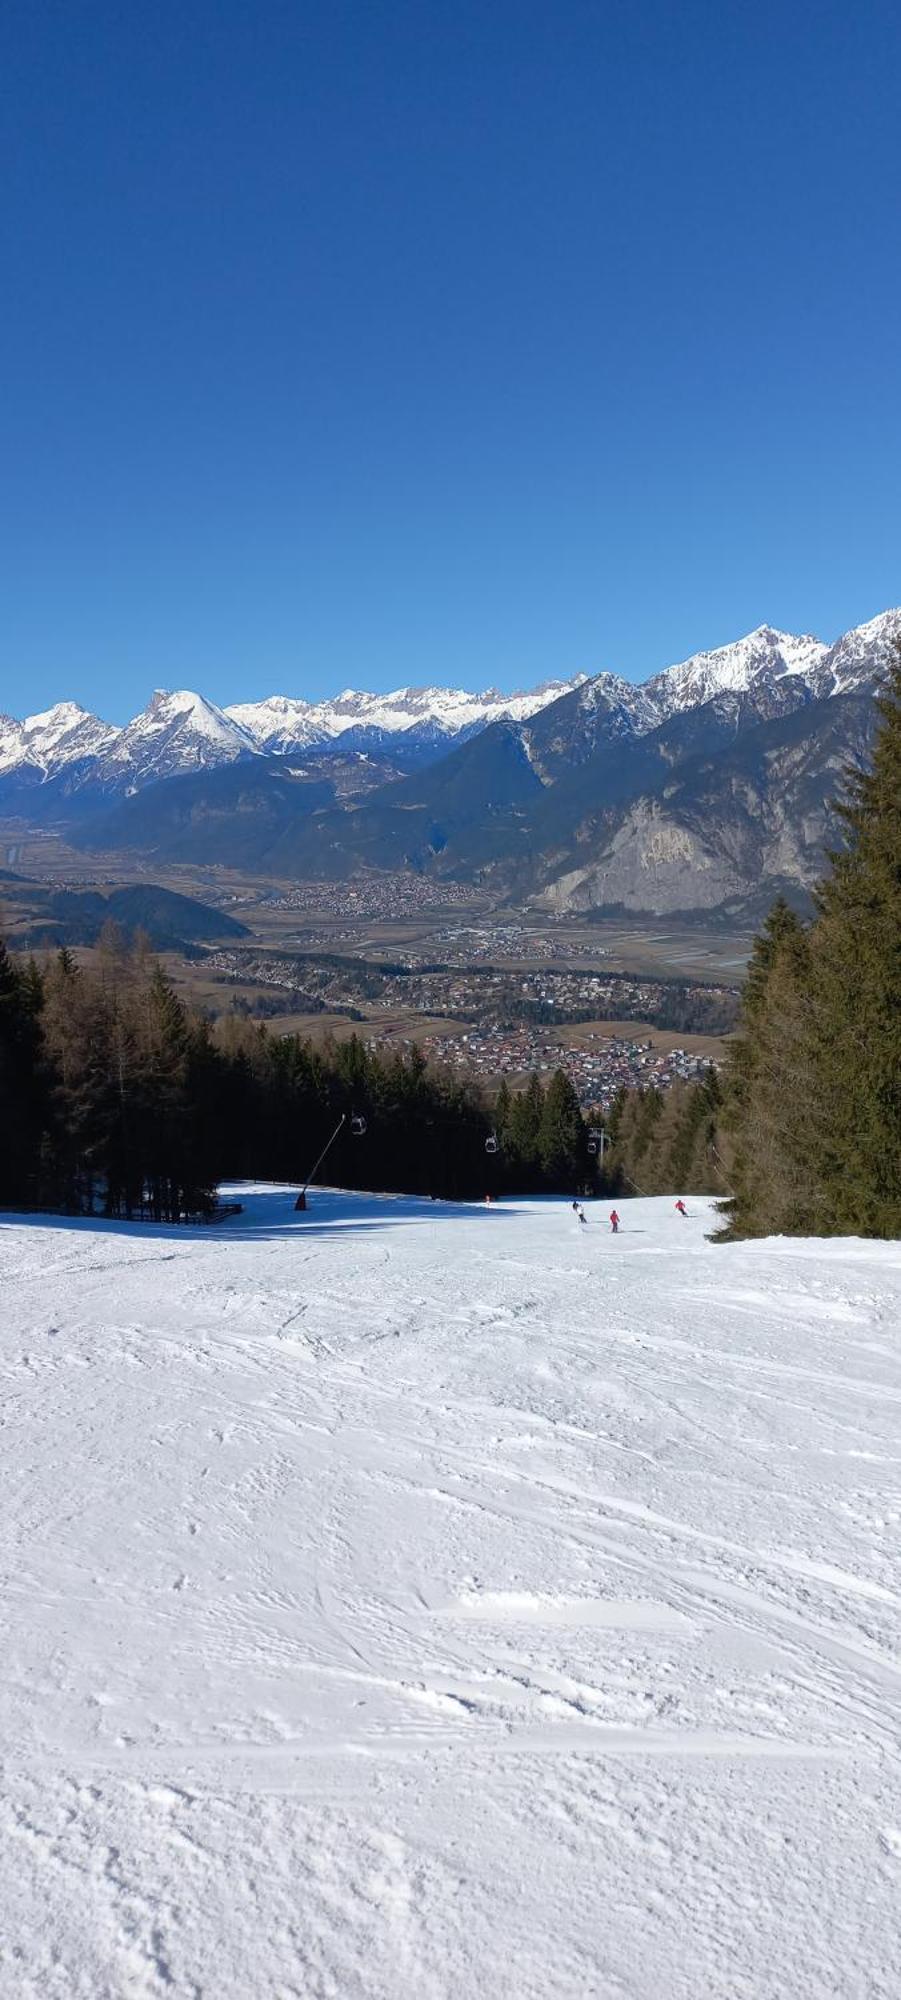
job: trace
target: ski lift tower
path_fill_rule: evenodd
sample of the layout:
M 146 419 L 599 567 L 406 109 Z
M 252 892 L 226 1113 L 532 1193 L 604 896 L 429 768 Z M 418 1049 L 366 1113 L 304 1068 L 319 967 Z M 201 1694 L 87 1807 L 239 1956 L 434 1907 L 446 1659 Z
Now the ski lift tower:
M 295 1211 L 305 1211 L 307 1206 L 307 1194 L 311 1183 L 314 1179 L 323 1161 L 348 1121 L 348 1113 L 342 1113 L 341 1117 L 310 1170 L 295 1202 Z M 356 1137 L 364 1136 L 368 1125 L 365 1116 L 358 1113 L 352 1113 L 349 1121 L 351 1134 Z

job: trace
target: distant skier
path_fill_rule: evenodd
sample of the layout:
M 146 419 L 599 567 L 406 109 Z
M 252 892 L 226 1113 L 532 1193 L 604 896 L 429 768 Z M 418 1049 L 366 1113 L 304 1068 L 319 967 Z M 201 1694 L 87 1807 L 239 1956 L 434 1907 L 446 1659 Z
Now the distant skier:
M 572 1209 L 578 1218 L 580 1224 L 587 1226 L 586 1217 L 583 1209 L 577 1198 L 572 1201 Z
M 684 1201 L 680 1198 L 675 1203 L 675 1209 L 682 1217 L 687 1218 L 687 1210 Z
M 611 1212 L 609 1217 L 612 1233 L 618 1233 L 620 1218 L 615 1208 Z

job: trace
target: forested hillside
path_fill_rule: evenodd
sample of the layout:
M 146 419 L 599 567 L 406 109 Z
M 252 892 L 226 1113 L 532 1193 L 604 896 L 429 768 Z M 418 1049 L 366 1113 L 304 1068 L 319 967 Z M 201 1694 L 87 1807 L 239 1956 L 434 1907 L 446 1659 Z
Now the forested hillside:
M 429 1072 L 418 1054 L 379 1056 L 355 1038 L 340 1045 L 270 1035 L 264 1027 L 231 1017 L 214 1030 L 206 1018 L 187 1009 L 152 956 L 111 928 L 103 937 L 95 967 L 80 967 L 65 949 L 46 968 L 14 958 L 0 943 L 0 1126 L 14 1138 L 0 1154 L 0 1203 L 172 1221 L 212 1211 L 217 1182 L 232 1175 L 301 1183 L 342 1115 L 349 1120 L 328 1156 L 327 1176 L 334 1184 L 470 1198 L 519 1186 L 521 1154 L 493 1141 L 493 1106 L 474 1084 L 449 1072 Z M 571 1084 L 561 1075 L 528 1094 L 536 1122 L 527 1185 L 573 1193 L 589 1171 L 587 1134 Z M 349 1128 L 355 1112 L 367 1128 L 357 1139 Z

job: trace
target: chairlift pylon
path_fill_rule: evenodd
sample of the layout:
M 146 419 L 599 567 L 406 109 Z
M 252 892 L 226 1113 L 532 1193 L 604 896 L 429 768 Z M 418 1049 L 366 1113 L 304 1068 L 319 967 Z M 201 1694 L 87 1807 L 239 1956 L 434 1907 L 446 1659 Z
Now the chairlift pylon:
M 326 1156 L 348 1122 L 348 1114 L 343 1112 L 336 1126 L 326 1142 L 309 1172 L 295 1202 L 295 1211 L 306 1211 L 308 1189 Z M 362 1114 L 352 1113 L 349 1120 L 351 1133 L 358 1137 L 366 1133 L 366 1119 Z

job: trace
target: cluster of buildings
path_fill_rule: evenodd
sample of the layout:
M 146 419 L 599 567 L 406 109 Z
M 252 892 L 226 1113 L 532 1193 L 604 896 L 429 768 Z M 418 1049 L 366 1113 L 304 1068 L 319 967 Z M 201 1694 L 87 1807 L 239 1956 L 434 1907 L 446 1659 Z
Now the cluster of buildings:
M 639 975 L 538 968 L 528 971 L 490 964 L 458 967 L 444 963 L 419 969 L 380 965 L 360 956 L 336 958 L 328 954 L 290 955 L 232 946 L 207 953 L 205 967 L 225 980 L 281 989 L 285 994 L 285 1011 L 304 1011 L 310 999 L 318 1007 L 341 1011 L 364 1009 L 371 1016 L 384 1012 L 442 1016 L 474 1025 L 467 1044 L 477 1048 L 480 1036 L 513 1045 L 531 1029 L 540 1034 L 555 1022 L 603 1020 L 653 1021 L 688 1032 L 725 1032 L 733 1025 L 734 1001 L 731 989 L 680 984 L 675 1015 L 670 984 Z
M 205 962 L 209 970 L 230 978 L 312 995 L 328 1007 L 358 1006 L 363 999 L 372 1008 L 471 1019 L 493 1029 L 509 1024 L 520 1014 L 553 1009 L 565 1019 L 616 1018 L 654 1019 L 666 991 L 665 983 L 637 975 L 584 973 L 576 970 L 515 970 L 509 967 L 447 965 L 395 970 L 358 956 L 335 962 L 326 954 L 295 957 L 234 946 L 208 953 Z
M 260 907 L 344 918 L 396 920 L 403 917 L 476 903 L 483 899 L 484 892 L 464 884 L 450 882 L 437 884 L 412 872 L 386 873 L 359 876 L 352 882 L 307 882 L 292 888 L 281 888 L 256 899 Z
M 504 922 L 487 919 L 482 922 L 455 922 L 430 930 L 427 944 L 405 948 L 402 961 L 412 967 L 439 954 L 450 965 L 504 962 L 518 963 L 560 961 L 561 942 L 544 930 L 534 930 L 519 921 Z M 606 956 L 605 948 L 594 941 L 568 938 L 565 945 L 565 959 L 581 962 L 593 962 Z
M 445 1013 L 475 1017 L 485 1024 L 498 1025 L 525 1006 L 559 1009 L 561 1018 L 616 1016 L 624 1011 L 644 1019 L 652 1015 L 660 1004 L 661 985 L 653 980 L 618 974 L 593 974 L 571 969 L 518 969 L 486 963 L 476 968 L 468 961 L 394 977 L 382 1003 L 387 1006 L 411 1005 L 424 1014 Z
M 511 1032 L 495 1029 L 445 1035 L 430 1035 L 420 1045 L 430 1061 L 472 1073 L 495 1085 L 504 1075 L 514 1080 L 536 1072 L 542 1076 L 562 1069 L 574 1086 L 581 1106 L 608 1107 L 620 1089 L 639 1087 L 665 1090 L 678 1080 L 696 1081 L 711 1067 L 709 1059 L 681 1048 L 655 1049 L 650 1039 L 603 1035 L 587 1031 L 582 1046 L 572 1047 L 545 1033 L 530 1031 Z

